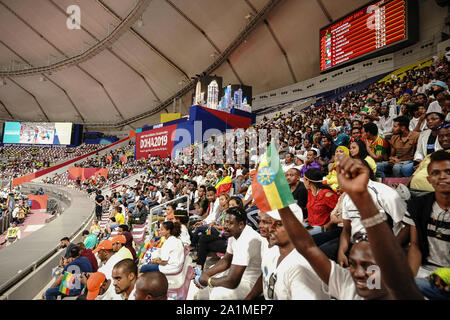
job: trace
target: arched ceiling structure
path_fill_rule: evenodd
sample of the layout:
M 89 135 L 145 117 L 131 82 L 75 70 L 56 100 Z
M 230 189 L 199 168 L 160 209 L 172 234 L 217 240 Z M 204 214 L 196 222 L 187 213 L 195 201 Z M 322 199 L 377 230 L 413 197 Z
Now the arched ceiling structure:
M 254 95 L 301 81 L 319 75 L 319 28 L 367 3 L 366 0 L 0 0 L 0 100 L 0 119 L 7 121 L 68 121 L 84 124 L 89 128 L 129 129 L 157 123 L 161 112 L 181 111 L 187 113 L 195 83 L 192 78 L 202 74 L 215 74 L 223 77 L 225 83 L 252 85 Z M 80 6 L 80 29 L 71 30 L 66 26 L 71 13 L 66 10 L 71 5 Z M 180 99 L 174 107 L 174 98 Z

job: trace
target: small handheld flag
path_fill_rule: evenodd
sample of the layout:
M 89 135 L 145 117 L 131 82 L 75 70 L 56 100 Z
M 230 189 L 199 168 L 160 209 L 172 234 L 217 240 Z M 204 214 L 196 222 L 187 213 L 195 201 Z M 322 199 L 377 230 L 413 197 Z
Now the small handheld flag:
M 275 143 L 272 141 L 266 153 L 262 159 L 257 172 L 252 181 L 252 194 L 255 202 L 261 213 L 265 213 L 274 210 L 278 210 L 286 207 L 295 202 L 281 165 L 278 153 L 275 146 Z

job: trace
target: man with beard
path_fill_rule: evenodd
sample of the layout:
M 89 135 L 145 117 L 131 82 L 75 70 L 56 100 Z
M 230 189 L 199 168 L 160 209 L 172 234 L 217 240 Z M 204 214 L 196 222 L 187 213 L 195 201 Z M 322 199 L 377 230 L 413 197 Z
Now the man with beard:
M 123 300 L 135 300 L 135 284 L 137 279 L 138 271 L 137 266 L 132 259 L 124 259 L 115 265 L 112 271 L 112 275 L 113 283 L 115 290 L 116 294 L 120 294 Z
M 300 172 L 297 168 L 292 168 L 285 173 L 286 178 L 289 185 L 294 198 L 302 210 L 303 212 L 303 218 L 306 219 L 307 217 L 307 211 L 306 207 L 308 198 L 308 193 L 302 181 L 300 181 Z

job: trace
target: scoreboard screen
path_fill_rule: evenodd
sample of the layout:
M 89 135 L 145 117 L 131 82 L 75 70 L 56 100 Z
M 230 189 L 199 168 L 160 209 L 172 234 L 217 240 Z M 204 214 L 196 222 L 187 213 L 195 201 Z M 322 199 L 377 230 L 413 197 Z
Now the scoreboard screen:
M 411 22 L 410 17 L 413 0 L 378 0 L 371 3 L 328 26 L 321 29 L 320 34 L 320 66 L 322 72 L 341 66 L 370 55 L 376 53 L 380 55 L 384 53 L 384 49 L 400 44 L 409 45 L 411 41 L 415 41 L 415 32 L 411 32 L 410 26 Z

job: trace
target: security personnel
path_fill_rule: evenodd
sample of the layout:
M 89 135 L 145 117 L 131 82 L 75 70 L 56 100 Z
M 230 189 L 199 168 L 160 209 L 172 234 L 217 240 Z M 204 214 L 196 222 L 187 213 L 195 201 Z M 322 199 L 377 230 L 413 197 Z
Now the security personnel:
M 20 228 L 18 227 L 16 222 L 13 222 L 11 227 L 7 229 L 7 237 L 6 237 L 8 242 L 7 245 L 8 245 L 20 239 Z

